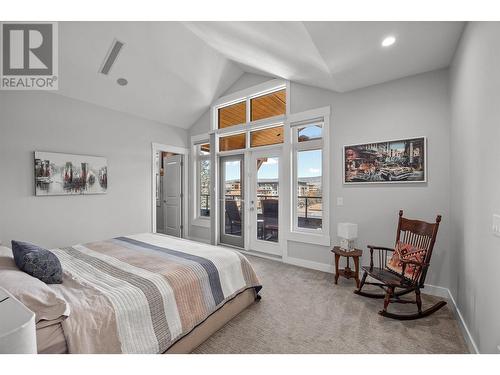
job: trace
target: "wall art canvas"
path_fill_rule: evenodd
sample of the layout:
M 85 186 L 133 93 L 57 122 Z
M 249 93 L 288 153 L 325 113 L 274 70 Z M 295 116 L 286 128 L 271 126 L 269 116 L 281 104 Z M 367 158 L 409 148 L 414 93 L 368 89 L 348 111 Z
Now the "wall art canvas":
M 105 194 L 107 191 L 108 180 L 107 171 L 107 159 L 102 157 L 46 152 L 35 152 L 34 159 L 35 187 L 35 196 L 68 195 L 95 194 Z
M 427 182 L 426 163 L 426 137 L 404 139 L 387 141 L 344 146 L 344 184 L 383 183 L 406 183 Z

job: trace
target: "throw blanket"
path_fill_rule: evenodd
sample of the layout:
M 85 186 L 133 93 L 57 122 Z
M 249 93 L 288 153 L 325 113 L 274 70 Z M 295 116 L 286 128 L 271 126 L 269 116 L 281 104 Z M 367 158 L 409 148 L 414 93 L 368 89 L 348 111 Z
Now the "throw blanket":
M 239 252 L 176 238 L 147 233 L 52 250 L 60 260 L 64 272 L 63 284 L 55 286 L 65 297 L 71 308 L 71 316 L 63 322 L 63 328 L 70 353 L 163 353 L 177 340 L 186 334 L 229 300 L 246 289 L 254 287 L 258 293 L 261 287 L 253 269 L 247 259 Z

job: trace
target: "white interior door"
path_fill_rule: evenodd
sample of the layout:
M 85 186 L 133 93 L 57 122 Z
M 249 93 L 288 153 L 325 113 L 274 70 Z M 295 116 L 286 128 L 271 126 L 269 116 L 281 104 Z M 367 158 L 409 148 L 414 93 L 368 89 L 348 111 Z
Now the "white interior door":
M 280 150 L 253 151 L 250 166 L 250 200 L 249 204 L 250 222 L 249 230 L 250 240 L 250 250 L 281 256 L 282 254 L 281 244 L 282 236 L 280 228 L 281 222 L 282 200 L 280 194 L 280 183 L 282 180 L 281 163 L 281 155 Z
M 164 225 L 165 226 L 164 230 L 165 234 L 180 237 L 182 237 L 182 155 L 173 155 L 164 157 L 163 195 Z

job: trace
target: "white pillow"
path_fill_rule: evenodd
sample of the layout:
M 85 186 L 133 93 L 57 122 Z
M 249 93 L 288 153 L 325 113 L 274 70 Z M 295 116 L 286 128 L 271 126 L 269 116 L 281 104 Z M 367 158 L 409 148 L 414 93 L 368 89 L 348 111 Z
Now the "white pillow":
M 3 246 L 0 246 L 0 257 L 8 257 L 13 258 L 13 254 L 11 249 Z
M 62 318 L 66 318 L 69 314 L 69 307 L 64 299 L 60 294 L 38 279 L 27 274 L 16 267 L 13 257 L 3 256 L 0 255 L 0 286 L 8 291 L 28 308 L 35 313 L 37 323 L 42 320 L 47 320 L 49 321 Z

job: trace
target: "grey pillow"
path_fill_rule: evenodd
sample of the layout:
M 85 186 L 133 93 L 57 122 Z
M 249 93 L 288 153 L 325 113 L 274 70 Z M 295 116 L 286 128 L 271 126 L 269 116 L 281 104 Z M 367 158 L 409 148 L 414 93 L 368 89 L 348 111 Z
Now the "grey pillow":
M 19 269 L 34 277 L 35 277 L 47 284 L 58 284 L 62 283 L 62 267 L 58 258 L 50 251 L 32 244 L 18 241 L 12 241 L 12 250 L 15 263 Z

